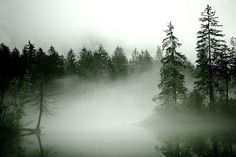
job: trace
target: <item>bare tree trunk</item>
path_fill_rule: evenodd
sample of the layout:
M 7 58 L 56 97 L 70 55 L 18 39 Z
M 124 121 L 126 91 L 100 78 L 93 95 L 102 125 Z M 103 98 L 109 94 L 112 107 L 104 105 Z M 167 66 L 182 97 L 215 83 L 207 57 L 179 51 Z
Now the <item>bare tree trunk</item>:
M 213 85 L 213 81 L 212 66 L 211 45 L 210 29 L 210 21 L 208 21 L 208 49 L 209 65 L 208 69 L 209 71 L 209 91 L 210 107 L 210 111 L 214 111 L 214 94 Z M 208 18 L 209 20 L 209 17 Z
M 209 92 L 210 96 L 209 94 L 210 102 L 210 111 L 214 111 L 215 110 L 214 101 L 214 93 L 212 79 L 211 78 L 213 77 L 210 77 L 210 83 L 209 88 Z

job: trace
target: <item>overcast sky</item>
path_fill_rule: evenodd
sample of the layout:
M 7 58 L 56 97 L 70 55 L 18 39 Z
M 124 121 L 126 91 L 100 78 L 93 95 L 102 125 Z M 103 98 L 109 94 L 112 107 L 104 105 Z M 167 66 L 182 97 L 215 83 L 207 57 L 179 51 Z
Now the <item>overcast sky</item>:
M 47 50 L 50 45 L 54 45 L 60 53 L 66 53 L 69 48 L 73 48 L 77 54 L 83 45 L 92 49 L 96 48 L 99 44 L 103 44 L 106 49 L 111 53 L 117 45 L 123 46 L 128 56 L 136 46 L 139 49 L 145 49 L 149 50 L 151 54 L 155 54 L 157 45 L 161 45 L 161 41 L 165 36 L 164 30 L 166 29 L 167 23 L 171 20 L 175 28 L 174 32 L 182 44 L 181 50 L 190 60 L 194 61 L 196 54 L 195 50 L 196 42 L 196 32 L 200 29 L 200 24 L 198 20 L 200 14 L 205 8 L 207 4 L 210 4 L 216 12 L 224 33 L 226 34 L 225 38 L 228 42 L 231 36 L 236 36 L 236 23 L 235 19 L 236 13 L 236 0 L 0 0 L 0 42 L 3 42 L 13 48 L 15 46 L 20 49 L 30 40 L 38 47 L 42 47 Z

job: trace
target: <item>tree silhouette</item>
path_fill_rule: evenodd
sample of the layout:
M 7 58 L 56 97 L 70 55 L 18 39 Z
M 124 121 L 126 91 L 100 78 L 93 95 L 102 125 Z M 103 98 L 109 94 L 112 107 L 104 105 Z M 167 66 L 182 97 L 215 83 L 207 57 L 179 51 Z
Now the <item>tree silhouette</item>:
M 80 53 L 78 63 L 78 73 L 79 77 L 81 77 L 85 79 L 89 79 L 93 78 L 93 77 L 95 74 L 94 60 L 93 53 L 89 50 L 88 50 L 85 48 L 83 48 Z
M 153 63 L 153 59 L 150 54 L 147 50 L 142 50 L 140 54 L 137 50 L 136 48 L 132 53 L 132 57 L 130 62 L 130 66 L 131 72 L 136 72 L 140 73 L 141 71 L 141 73 L 145 71 L 147 71 L 152 67 Z
M 67 53 L 65 65 L 66 67 L 66 74 L 70 75 L 75 74 L 76 74 L 77 68 L 76 70 L 77 66 L 77 62 L 75 54 L 71 48 L 68 53 Z
M 15 47 L 12 52 L 5 44 L 1 44 L 0 47 L 0 73 L 1 71 L 0 78 L 0 126 L 5 125 L 4 123 L 7 113 L 8 109 L 10 108 L 10 104 L 4 101 L 7 95 L 7 93 L 9 89 L 14 81 L 14 80 L 22 78 L 23 74 L 23 65 L 21 61 L 22 58 L 21 57 L 18 50 Z
M 209 107 L 210 111 L 213 111 L 215 107 L 214 91 L 214 87 L 216 87 L 217 82 L 214 76 L 214 74 L 216 70 L 216 60 L 219 56 L 221 53 L 223 46 L 225 42 L 224 40 L 220 39 L 220 37 L 223 37 L 222 31 L 217 28 L 221 26 L 220 24 L 219 26 L 217 19 L 218 17 L 215 16 L 215 12 L 213 11 L 211 6 L 207 5 L 206 9 L 201 13 L 201 18 L 199 19 L 201 23 L 201 29 L 197 34 L 198 41 L 197 42 L 197 66 L 197 73 L 196 78 L 197 76 L 198 81 L 196 81 L 196 85 L 197 89 L 202 91 L 204 94 L 202 95 L 209 95 L 209 98 L 210 102 Z
M 35 68 L 36 64 L 35 66 L 36 59 L 35 61 L 36 50 L 34 44 L 33 44 L 29 41 L 28 40 L 28 44 L 24 46 L 22 54 L 22 59 L 24 67 L 24 69 L 27 75 L 30 75 L 30 79 L 34 79 L 35 74 L 36 72 Z
M 160 46 L 157 47 L 157 48 L 155 60 L 155 64 L 156 62 L 158 66 L 160 64 L 163 57 L 163 53 Z
M 94 65 L 93 65 L 95 69 L 95 76 L 94 74 L 95 79 L 102 78 L 104 78 L 108 76 L 109 72 L 109 68 L 110 58 L 107 52 L 101 44 L 96 51 L 95 51 L 93 55 L 94 59 Z
M 168 29 L 164 32 L 166 32 L 166 38 L 164 38 L 162 47 L 165 52 L 165 56 L 161 59 L 162 64 L 161 71 L 161 78 L 160 82 L 158 86 L 161 90 L 160 94 L 159 95 L 159 100 L 161 100 L 164 107 L 168 107 L 172 108 L 177 105 L 176 104 L 181 102 L 187 91 L 187 90 L 184 86 L 184 75 L 180 72 L 183 67 L 186 60 L 186 57 L 176 50 L 181 44 L 179 42 L 178 38 L 174 36 L 173 31 L 174 28 L 171 22 L 168 25 Z
M 229 89 L 231 79 L 233 75 L 233 52 L 229 50 L 229 49 L 225 44 L 225 47 L 221 52 L 219 56 L 216 61 L 217 65 L 216 64 L 217 71 L 217 75 L 219 79 L 219 85 L 220 87 L 218 88 L 222 97 L 224 102 L 220 102 L 224 104 L 223 108 L 224 106 L 225 110 L 229 105 Z M 223 84 L 223 87 L 221 87 L 221 84 Z
M 139 71 L 143 72 L 148 70 L 152 67 L 153 63 L 153 59 L 150 54 L 147 50 L 143 51 L 142 49 L 141 53 L 138 58 L 139 58 L 139 65 L 140 63 L 139 67 Z
M 130 62 L 130 68 L 131 72 L 137 72 L 137 71 L 139 64 L 139 57 L 140 53 L 136 50 L 138 49 L 136 47 L 135 49 L 132 53 L 131 59 Z
M 49 72 L 49 76 L 54 77 L 58 76 L 62 76 L 64 73 L 64 57 L 61 55 L 59 55 L 55 48 L 53 46 L 50 46 L 49 50 L 48 48 L 48 61 L 50 66 L 48 68 Z
M 111 58 L 111 70 L 112 68 L 111 72 L 112 78 L 116 78 L 120 77 L 125 76 L 128 74 L 128 60 L 125 55 L 124 50 L 123 48 L 118 46 L 115 50 L 113 56 Z

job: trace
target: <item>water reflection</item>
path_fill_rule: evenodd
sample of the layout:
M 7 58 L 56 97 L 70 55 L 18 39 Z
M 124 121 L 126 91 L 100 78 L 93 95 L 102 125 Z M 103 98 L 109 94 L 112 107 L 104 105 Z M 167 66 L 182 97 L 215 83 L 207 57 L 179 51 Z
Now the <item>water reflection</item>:
M 55 157 L 56 155 L 55 147 L 51 146 L 52 147 L 43 147 L 42 142 L 40 135 L 41 134 L 36 134 L 35 136 L 37 137 L 38 145 L 39 146 L 38 150 L 34 151 L 36 153 L 33 153 L 33 156 L 36 157 Z
M 5 135 L 1 136 L 0 141 L 0 156 L 3 157 L 19 157 L 24 156 L 25 149 L 24 151 L 24 149 L 21 145 L 21 140 L 22 140 L 20 136 L 18 135 L 8 135 L 4 136 Z
M 187 134 L 184 136 L 176 136 L 178 135 L 161 138 L 160 144 L 159 144 L 155 146 L 155 150 L 160 152 L 167 157 L 234 157 L 236 152 L 235 153 L 236 140 L 234 133 L 235 134 L 236 133 L 231 131 L 217 132 L 206 134 L 202 134 L 199 131 L 199 135 L 195 135 Z
M 194 132 L 184 132 L 181 134 L 159 134 L 155 136 L 152 136 L 153 140 L 148 138 L 151 136 L 145 136 L 145 130 L 140 129 L 143 131 L 138 137 L 138 134 L 134 136 L 135 132 L 134 130 L 131 130 L 132 134 L 122 134 L 123 138 L 119 141 L 118 142 L 116 138 L 112 139 L 114 141 L 109 141 L 110 145 L 108 146 L 105 138 L 110 135 L 101 137 L 99 142 L 101 146 L 96 146 L 97 151 L 93 145 L 97 138 L 93 138 L 89 136 L 84 135 L 87 139 L 92 141 L 86 144 L 86 149 L 80 149 L 85 147 L 85 145 L 80 145 L 77 138 L 70 142 L 76 144 L 77 150 L 70 149 L 69 148 L 69 152 L 64 150 L 68 150 L 62 142 L 62 147 L 48 146 L 49 142 L 45 134 L 26 134 L 11 136 L 9 138 L 1 139 L 0 144 L 0 157 L 52 157 L 61 156 L 65 157 L 76 156 L 105 156 L 110 157 L 114 156 L 127 157 L 135 156 L 162 157 L 164 156 L 169 157 L 236 157 L 236 141 L 235 130 L 231 130 L 204 132 L 198 131 L 198 133 Z M 125 145 L 125 149 L 123 149 L 122 145 Z M 74 133 L 70 136 L 76 136 Z M 135 127 L 139 128 L 139 126 L 132 126 Z M 111 136 L 116 136 L 115 133 Z M 135 139 L 140 137 L 140 140 Z M 62 133 L 64 137 L 66 135 Z M 124 144 L 126 141 L 127 145 Z
M 56 155 L 55 147 L 45 147 L 43 146 L 40 134 L 32 134 L 28 133 L 26 134 L 24 133 L 20 135 L 14 135 L 14 136 L 3 139 L 1 139 L 0 146 L 0 157 L 55 157 Z M 33 143 L 25 139 L 28 136 L 32 138 L 32 137 L 36 137 L 37 139 L 37 146 Z M 33 145 L 33 147 L 31 148 L 24 145 Z

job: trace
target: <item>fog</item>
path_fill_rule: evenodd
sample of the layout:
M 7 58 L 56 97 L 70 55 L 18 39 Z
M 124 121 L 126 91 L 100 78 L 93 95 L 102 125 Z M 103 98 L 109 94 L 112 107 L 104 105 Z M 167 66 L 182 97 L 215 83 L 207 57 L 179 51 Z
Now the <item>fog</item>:
M 92 49 L 97 48 L 99 44 L 103 44 L 106 49 L 111 53 L 118 44 L 124 47 L 126 54 L 130 55 L 134 48 L 143 49 L 148 49 L 151 54 L 155 54 L 157 45 L 161 45 L 162 40 L 165 35 L 164 31 L 168 22 L 172 21 L 175 27 L 175 33 L 183 45 L 180 50 L 191 60 L 195 62 L 196 33 L 200 27 L 198 19 L 207 4 L 210 4 L 216 12 L 224 31 L 227 42 L 231 36 L 236 36 L 234 30 L 236 26 L 234 22 L 235 8 L 236 5 L 234 0 L 202 0 L 198 1 L 192 0 L 137 0 L 74 0 L 23 0 L 19 1 L 11 0 L 0 0 L 0 41 L 12 47 L 16 47 L 21 48 L 30 40 L 35 44 L 46 49 L 51 45 L 55 46 L 61 54 L 65 54 L 71 47 L 78 53 L 79 49 L 85 46 Z
M 156 104 L 152 102 L 152 97 L 157 91 L 157 80 L 159 80 L 159 76 L 157 74 L 159 69 L 155 68 L 148 72 L 132 75 L 124 79 L 120 79 L 115 81 L 83 81 L 75 77 L 70 77 L 57 80 L 56 82 L 60 87 L 63 92 L 56 96 L 55 102 L 53 106 L 55 108 L 55 114 L 42 117 L 42 125 L 43 131 L 41 138 L 45 146 L 54 146 L 60 151 L 60 155 L 71 156 L 75 155 L 88 156 L 144 156 L 142 155 L 155 156 L 158 154 L 153 148 L 156 142 L 154 135 L 140 126 L 141 122 L 152 114 Z M 27 127 L 34 127 L 37 119 L 37 112 L 32 112 L 32 109 L 27 111 L 29 113 L 23 120 Z M 28 148 L 29 154 L 32 154 L 31 149 L 34 150 L 37 145 L 37 138 L 34 136 L 26 137 L 24 145 Z M 34 143 L 34 145 L 27 143 Z
M 80 127 L 99 127 L 103 128 L 109 127 L 113 127 L 113 125 L 128 125 L 136 123 L 141 121 L 151 113 L 153 109 L 156 104 L 152 102 L 152 96 L 156 93 L 158 76 L 158 70 L 155 69 L 150 72 L 146 72 L 140 75 L 136 75 L 130 76 L 128 78 L 115 81 L 84 81 L 74 78 L 65 78 L 58 81 L 62 83 L 64 93 L 60 95 L 57 101 L 56 106 L 57 110 L 55 116 L 49 118 L 50 120 L 55 119 L 55 121 L 51 124 L 55 127 L 59 127 L 63 124 L 67 126 L 65 128 L 77 126 Z
M 204 27 L 208 27 L 208 42 L 205 40 L 199 53 L 205 53 L 207 43 L 209 54 L 199 58 L 198 69 L 187 61 L 194 63 L 196 59 L 196 51 L 197 33 L 200 29 L 199 17 L 208 3 L 219 17 L 220 24 L 225 35 L 224 39 L 228 42 L 232 36 L 236 36 L 235 32 L 236 24 L 234 17 L 236 10 L 236 0 L 230 0 L 140 0 L 20 0 L 0 0 L 0 41 L 7 45 L 1 44 L 2 69 L 1 78 L 0 134 L 0 156 L 4 156 L 21 153 L 25 156 L 51 156 L 116 157 L 197 156 L 205 157 L 212 156 L 236 156 L 235 117 L 236 110 L 235 103 L 235 54 L 234 47 L 228 50 L 224 49 L 219 53 L 215 51 L 214 64 L 211 64 L 211 49 L 216 51 L 218 43 L 210 44 L 221 40 L 212 40 L 209 35 L 222 36 L 219 34 L 210 34 L 209 23 Z M 166 33 L 164 31 L 168 27 L 170 32 L 167 36 L 170 40 L 163 44 L 165 56 L 163 60 L 160 51 L 157 57 L 150 58 L 156 54 L 157 46 L 161 46 Z M 182 45 L 179 50 L 174 50 L 177 43 L 172 35 L 172 23 L 174 28 L 174 33 Z M 133 60 L 129 60 L 135 47 L 141 54 L 133 54 Z M 28 41 L 23 53 L 18 53 L 15 49 L 11 51 L 16 46 L 20 52 Z M 83 46 L 87 48 L 82 55 L 79 54 Z M 185 55 L 187 59 L 180 56 L 177 52 Z M 67 53 L 71 47 L 74 52 Z M 52 44 L 51 51 L 46 52 Z M 164 46 L 171 43 L 169 48 Z M 37 49 L 43 47 L 43 51 Z M 161 89 L 162 93 L 158 95 Z
M 230 120 L 230 118 L 213 115 L 194 113 L 158 113 L 154 112 L 156 104 L 151 101 L 152 97 L 158 92 L 157 83 L 159 79 L 159 68 L 153 68 L 152 70 L 139 74 L 134 74 L 124 79 L 120 79 L 113 81 L 108 80 L 92 81 L 86 81 L 72 76 L 56 80 L 55 82 L 63 92 L 57 95 L 53 107 L 56 108 L 54 115 L 43 116 L 42 123 L 43 132 L 40 137 L 44 148 L 47 148 L 56 154 L 62 156 L 128 156 L 126 157 L 135 156 L 156 156 L 163 157 L 163 149 L 168 142 L 173 143 L 179 142 L 181 146 L 180 149 L 186 149 L 184 144 L 193 142 L 202 139 L 210 140 L 213 135 L 224 139 L 226 135 L 234 138 L 235 122 Z M 36 136 L 24 136 L 23 144 L 27 149 L 26 153 L 30 155 L 38 148 L 38 144 Z M 24 124 L 32 123 L 26 127 L 34 127 L 37 117 L 37 113 L 32 112 L 24 118 Z M 191 88 L 191 78 L 185 84 Z M 35 119 L 35 122 L 31 121 Z

